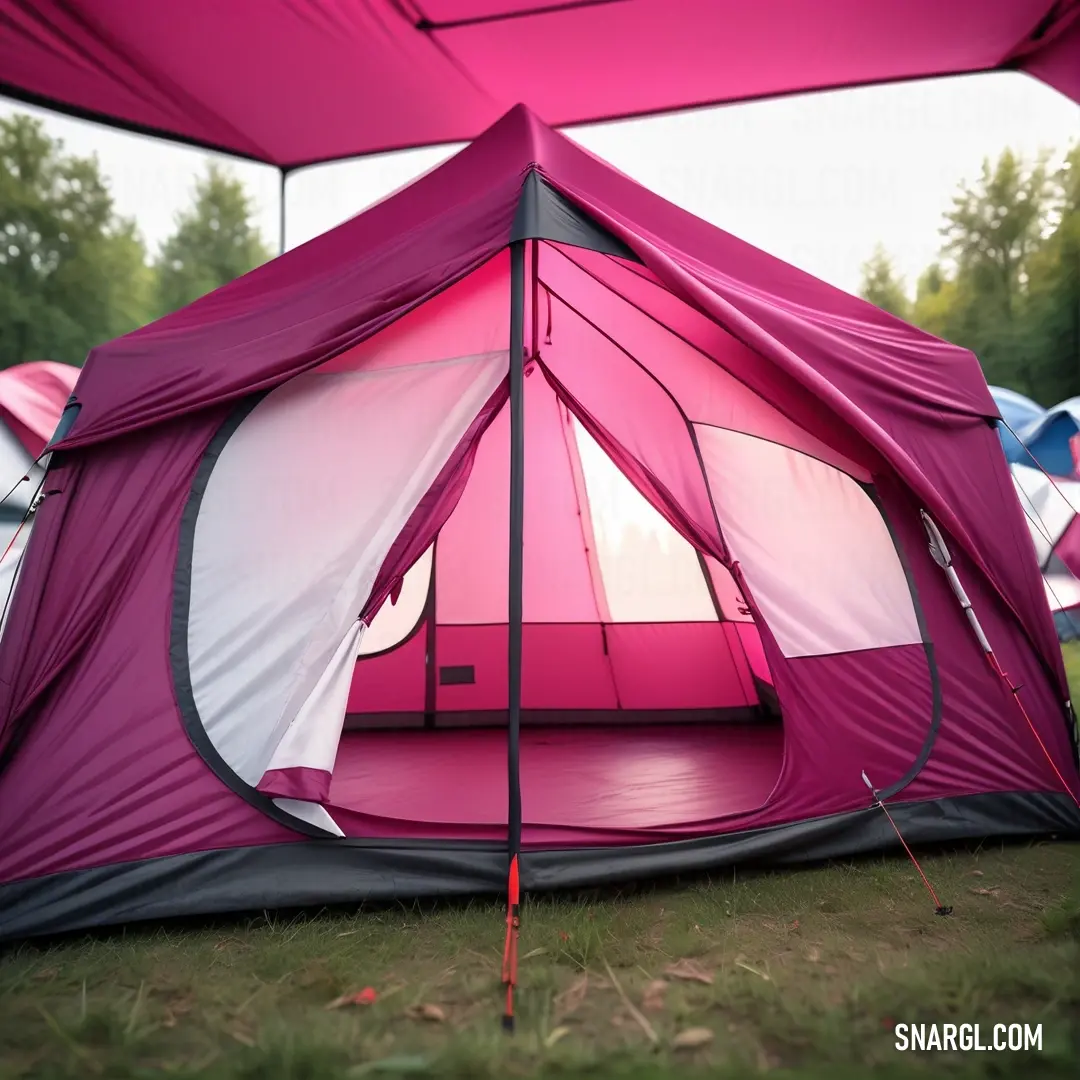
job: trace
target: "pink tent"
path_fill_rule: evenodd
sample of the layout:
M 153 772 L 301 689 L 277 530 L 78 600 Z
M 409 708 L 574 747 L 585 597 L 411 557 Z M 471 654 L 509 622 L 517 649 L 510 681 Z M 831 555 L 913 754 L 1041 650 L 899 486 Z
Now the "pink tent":
M 548 124 L 567 125 L 815 90 L 995 70 L 1022 70 L 1080 101 L 1080 5 L 1073 0 L 695 0 L 403 0 L 185 0 L 184 4 L 123 0 L 0 0 L 0 93 L 83 117 L 226 151 L 289 169 L 322 161 L 408 147 L 473 139 L 516 101 L 527 101 Z
M 55 431 L 58 421 L 79 377 L 80 369 L 70 365 L 47 361 L 35 361 L 16 365 L 0 370 L 0 418 L 32 460 L 38 457 Z
M 503 889 L 510 873 L 531 889 L 611 881 L 750 860 L 786 863 L 884 848 L 897 842 L 876 800 L 884 800 L 908 841 L 1078 833 L 1078 774 L 1064 671 L 1031 540 L 992 421 L 997 414 L 976 360 L 668 205 L 518 107 L 445 165 L 363 214 L 176 313 L 91 353 L 61 428 L 0 651 L 0 931 L 9 937 L 190 912 Z
M 69 365 L 46 361 L 35 361 L 0 369 L 0 610 L 5 608 L 30 528 L 27 515 L 44 475 L 44 467 L 37 461 L 56 428 L 79 374 L 79 369 Z

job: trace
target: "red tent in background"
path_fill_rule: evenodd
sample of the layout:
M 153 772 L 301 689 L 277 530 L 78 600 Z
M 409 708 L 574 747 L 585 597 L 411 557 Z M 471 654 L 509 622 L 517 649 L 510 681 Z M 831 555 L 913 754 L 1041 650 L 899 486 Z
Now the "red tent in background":
M 526 101 L 549 125 L 563 126 L 822 89 L 994 70 L 1022 70 L 1080 101 L 1080 4 L 1075 0 L 661 0 L 200 0 L 177 3 L 120 0 L 0 0 L 0 94 L 111 124 L 242 155 L 286 169 L 357 155 L 475 138 L 515 102 Z
M 73 390 L 81 369 L 71 365 L 48 361 L 32 361 L 0 370 L 0 419 L 15 436 L 32 461 L 39 456 L 56 429 L 61 414 Z
M 13 580 L 30 532 L 29 523 L 24 520 L 44 475 L 44 469 L 36 463 L 54 432 L 80 373 L 79 367 L 48 361 L 32 361 L 0 370 L 0 522 L 0 609 L 5 611 Z
M 92 351 L 64 419 L 0 654 L 0 938 L 190 912 L 502 889 L 514 867 L 526 888 L 606 882 L 752 859 L 786 863 L 896 845 L 864 773 L 910 841 L 1078 832 L 1077 772 L 1064 668 L 1027 527 L 993 426 L 994 406 L 976 358 L 755 249 L 653 195 L 518 107 L 445 164 L 364 213 L 154 324 Z

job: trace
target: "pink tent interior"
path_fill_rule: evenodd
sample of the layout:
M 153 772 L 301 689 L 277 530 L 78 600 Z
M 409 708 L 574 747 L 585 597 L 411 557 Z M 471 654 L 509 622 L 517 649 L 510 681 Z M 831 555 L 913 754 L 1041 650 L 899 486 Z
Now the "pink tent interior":
M 7 937 L 188 912 L 503 889 L 516 875 L 525 889 L 594 883 L 751 860 L 785 863 L 895 845 L 881 798 L 910 842 L 1078 831 L 1076 748 L 1064 672 L 1034 550 L 993 424 L 995 409 L 976 359 L 796 270 L 662 201 L 518 107 L 447 163 L 358 217 L 152 325 L 93 351 L 54 442 L 48 479 L 0 648 L 0 934 Z
M 0 93 L 88 118 L 250 157 L 287 169 L 344 157 L 475 138 L 516 101 L 525 100 L 551 125 L 569 125 L 828 88 L 998 70 L 1024 71 L 1080 101 L 1080 5 L 1073 0 L 684 0 L 358 0 L 187 0 L 182 4 L 114 0 L 0 0 Z

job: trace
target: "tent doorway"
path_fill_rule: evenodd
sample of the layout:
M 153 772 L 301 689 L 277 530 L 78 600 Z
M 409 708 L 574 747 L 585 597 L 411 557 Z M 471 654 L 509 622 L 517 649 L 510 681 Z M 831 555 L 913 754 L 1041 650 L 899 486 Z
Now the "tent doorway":
M 754 617 L 727 570 L 713 558 L 697 551 L 649 504 L 559 399 L 537 369 L 531 369 L 524 386 L 526 440 L 524 526 L 521 773 L 523 826 L 531 836 L 553 840 L 561 831 L 661 829 L 755 809 L 764 804 L 780 773 L 783 742 L 775 693 Z M 363 638 L 330 789 L 331 812 L 346 833 L 363 828 L 362 815 L 504 833 L 506 825 L 507 579 L 509 416 L 505 408 L 484 435 L 461 499 L 434 542 L 405 576 L 395 601 L 385 603 Z
M 208 450 L 181 550 L 191 550 L 191 570 L 178 575 L 177 638 L 188 647 L 189 731 L 227 770 L 291 817 L 346 837 L 503 840 L 519 819 L 524 844 L 628 842 L 722 829 L 766 806 L 781 784 L 788 748 L 779 714 L 791 704 L 827 717 L 829 688 L 815 673 L 823 659 L 921 643 L 914 593 L 864 463 L 812 413 L 801 424 L 750 388 L 761 360 L 728 332 L 678 300 L 643 267 L 617 255 L 555 242 L 529 241 L 518 246 L 519 281 L 506 251 L 360 345 L 238 410 Z M 506 350 L 515 295 L 521 300 L 522 361 L 515 372 Z M 306 491 L 307 515 L 298 519 L 283 494 Z

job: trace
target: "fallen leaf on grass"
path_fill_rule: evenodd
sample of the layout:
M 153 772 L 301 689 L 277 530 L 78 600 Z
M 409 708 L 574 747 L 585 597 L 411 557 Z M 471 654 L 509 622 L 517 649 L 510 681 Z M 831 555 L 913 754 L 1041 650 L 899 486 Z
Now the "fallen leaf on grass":
M 984 872 L 980 870 L 976 869 L 969 872 L 969 876 L 973 876 L 980 877 L 984 876 Z
M 646 987 L 643 995 L 642 1006 L 645 1011 L 652 1012 L 661 1012 L 664 1008 L 666 991 L 669 985 L 665 980 L 659 979 L 650 982 Z
M 570 1033 L 570 1028 L 566 1026 L 558 1026 L 552 1030 L 544 1040 L 544 1047 L 551 1048 L 563 1038 Z
M 998 891 L 998 887 L 994 886 L 987 888 L 971 888 L 970 890 L 973 894 L 985 896 L 994 896 Z
M 543 954 L 547 952 L 546 947 L 539 947 L 531 950 L 519 958 L 523 961 Z
M 233 1039 L 239 1043 L 253 1049 L 256 1044 L 254 1039 L 246 1033 L 241 1031 L 233 1031 L 229 1033 Z
M 751 973 L 756 975 L 765 981 L 771 981 L 770 976 L 766 973 L 741 960 L 736 960 L 735 965 Z
M 587 974 L 582 974 L 568 988 L 556 996 L 553 1003 L 555 1020 L 560 1020 L 572 1014 L 581 1005 L 585 998 L 588 989 L 589 981 Z
M 190 1012 L 193 1006 L 191 1002 L 186 1000 L 182 1000 L 171 1003 L 167 1006 L 164 1017 L 161 1022 L 163 1027 L 173 1029 L 177 1024 L 180 1018 Z
M 821 951 L 816 947 L 812 947 L 807 951 L 806 958 L 809 962 L 817 963 L 821 961 Z
M 409 1018 L 414 1019 L 437 1023 L 445 1022 L 446 1018 L 444 1010 L 438 1005 L 425 1003 L 411 1006 L 406 1009 L 406 1014 Z
M 706 1027 L 687 1028 L 675 1036 L 672 1042 L 673 1049 L 694 1049 L 702 1047 L 710 1043 L 714 1037 L 714 1032 Z
M 347 1075 L 351 1077 L 359 1077 L 375 1075 L 394 1075 L 427 1074 L 431 1066 L 431 1062 L 426 1057 L 411 1055 L 400 1055 L 372 1061 L 355 1066 L 349 1069 Z
M 378 996 L 376 990 L 371 987 L 366 987 L 357 992 L 351 992 L 340 996 L 329 1003 L 324 1007 L 328 1010 L 337 1009 L 347 1005 L 366 1006 L 373 1004 Z
M 669 965 L 664 969 L 664 973 L 675 979 L 698 982 L 708 985 L 713 985 L 713 975 L 704 969 L 701 965 L 690 959 L 684 959 Z

